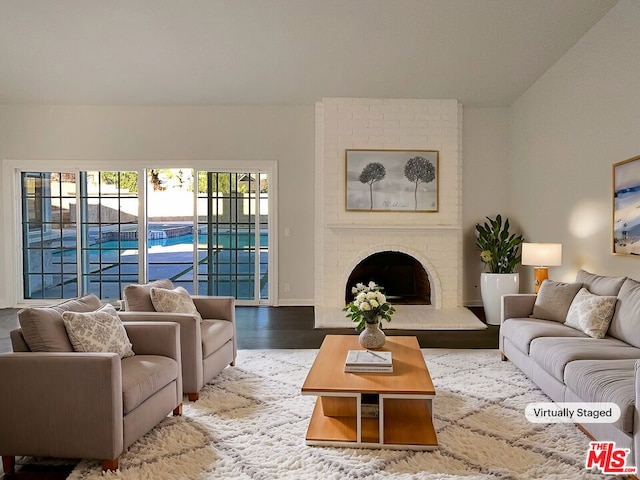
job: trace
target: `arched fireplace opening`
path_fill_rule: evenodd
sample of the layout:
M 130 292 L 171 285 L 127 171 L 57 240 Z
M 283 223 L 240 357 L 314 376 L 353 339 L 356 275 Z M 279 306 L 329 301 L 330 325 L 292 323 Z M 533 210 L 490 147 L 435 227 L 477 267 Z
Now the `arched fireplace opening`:
M 385 251 L 373 254 L 361 261 L 352 271 L 346 284 L 345 303 L 349 303 L 353 298 L 351 288 L 357 283 L 367 283 L 372 280 L 384 288 L 384 293 L 392 304 L 400 304 L 431 305 L 431 289 L 427 273 L 421 263 L 410 255 L 400 252 Z

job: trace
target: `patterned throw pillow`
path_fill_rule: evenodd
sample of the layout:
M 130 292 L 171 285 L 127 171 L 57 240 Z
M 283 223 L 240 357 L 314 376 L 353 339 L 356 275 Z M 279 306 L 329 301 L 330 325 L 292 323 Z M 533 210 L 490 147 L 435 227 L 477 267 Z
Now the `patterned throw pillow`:
M 575 297 L 569 309 L 565 325 L 582 331 L 593 338 L 600 339 L 604 337 L 608 329 L 616 308 L 617 297 L 613 296 L 601 296 L 590 293 L 587 289 L 582 288 Z
M 177 287 L 171 290 L 170 289 L 158 288 L 154 287 L 150 289 L 151 299 L 154 307 L 157 312 L 183 313 L 197 316 L 201 321 L 202 319 L 189 293 L 182 287 Z
M 83 313 L 77 312 L 64 312 L 62 316 L 67 333 L 75 351 L 80 352 L 107 352 L 116 353 L 122 358 L 134 355 L 132 345 L 113 305 L 108 304 L 96 311 Z

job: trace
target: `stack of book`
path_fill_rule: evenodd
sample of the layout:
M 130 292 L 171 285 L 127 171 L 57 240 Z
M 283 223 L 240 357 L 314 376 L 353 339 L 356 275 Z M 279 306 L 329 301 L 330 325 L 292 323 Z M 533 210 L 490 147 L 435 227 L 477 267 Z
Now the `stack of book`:
M 392 355 L 390 351 L 351 350 L 349 350 L 347 356 L 345 364 L 345 372 L 366 373 L 389 373 L 393 372 Z

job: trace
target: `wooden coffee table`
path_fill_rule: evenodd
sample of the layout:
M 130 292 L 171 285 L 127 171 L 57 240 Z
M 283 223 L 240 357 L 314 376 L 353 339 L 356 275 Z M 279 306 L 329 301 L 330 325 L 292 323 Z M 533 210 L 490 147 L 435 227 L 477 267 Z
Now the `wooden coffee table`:
M 302 395 L 318 395 L 306 437 L 306 444 L 366 448 L 378 448 L 432 450 L 438 446 L 433 420 L 432 401 L 436 392 L 416 338 L 408 336 L 389 336 L 382 350 L 392 351 L 394 373 L 344 373 L 344 367 L 347 351 L 351 349 L 362 349 L 356 335 L 327 335 L 302 387 Z M 362 404 L 363 396 L 378 402 L 378 417 L 363 417 Z

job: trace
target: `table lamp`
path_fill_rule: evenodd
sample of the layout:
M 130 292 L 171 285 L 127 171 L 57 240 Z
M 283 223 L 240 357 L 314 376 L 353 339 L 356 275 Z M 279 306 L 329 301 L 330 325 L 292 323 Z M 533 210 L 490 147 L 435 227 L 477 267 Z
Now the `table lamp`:
M 548 266 L 560 266 L 562 258 L 562 244 L 556 243 L 522 243 L 522 264 L 535 266 L 534 270 L 535 286 L 535 293 L 538 293 L 541 283 L 548 278 Z

